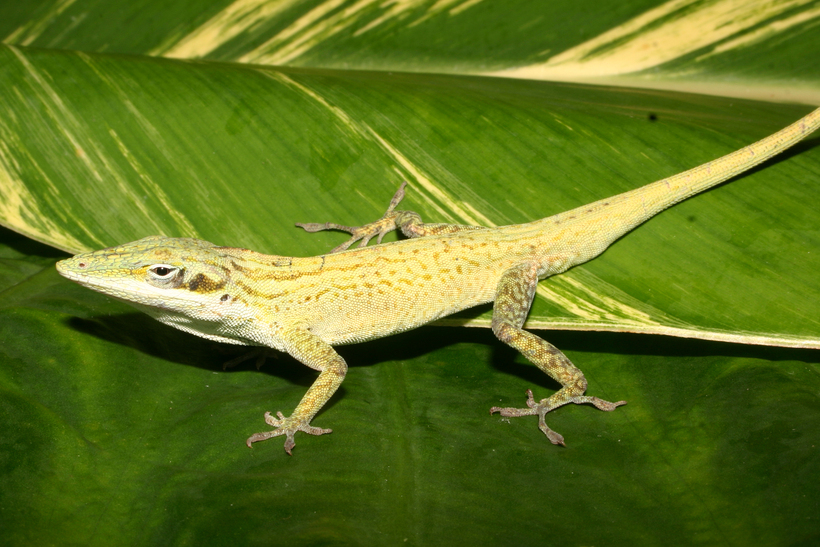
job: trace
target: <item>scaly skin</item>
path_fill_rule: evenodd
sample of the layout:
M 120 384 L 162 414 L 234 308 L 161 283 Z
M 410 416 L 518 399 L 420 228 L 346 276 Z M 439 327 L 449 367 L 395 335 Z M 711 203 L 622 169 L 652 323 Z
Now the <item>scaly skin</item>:
M 537 402 L 528 389 L 527 408 L 491 408 L 505 416 L 538 415 L 540 428 L 554 444 L 565 444 L 562 436 L 547 427 L 544 416 L 548 411 L 568 403 L 590 403 L 608 412 L 625 402 L 612 403 L 584 395 L 587 385 L 584 375 L 555 346 L 522 329 L 539 281 L 598 256 L 615 240 L 667 207 L 737 175 L 798 142 L 820 126 L 820 108 L 785 129 L 743 149 L 683 173 L 616 196 L 533 222 L 494 228 L 423 223 L 417 213 L 394 210 L 404 195 L 403 183 L 381 220 L 356 228 L 332 224 L 300 224 L 306 230 L 342 229 L 353 234 L 349 241 L 328 254 L 314 257 L 284 257 L 217 245 L 196 239 L 153 236 L 115 247 L 72 257 L 56 264 L 60 274 L 94 290 L 131 303 L 162 322 L 204 338 L 241 345 L 264 346 L 286 352 L 321 373 L 290 416 L 265 414 L 266 422 L 276 429 L 251 436 L 247 444 L 273 437 L 286 435 L 285 449 L 290 455 L 297 430 L 316 435 L 332 432 L 309 424 L 342 382 L 348 367 L 332 346 L 370 340 L 411 329 L 467 308 L 494 300 L 492 331 L 562 385 L 558 392 Z M 367 247 L 368 240 L 398 228 L 410 239 Z M 359 240 L 359 248 L 346 250 Z

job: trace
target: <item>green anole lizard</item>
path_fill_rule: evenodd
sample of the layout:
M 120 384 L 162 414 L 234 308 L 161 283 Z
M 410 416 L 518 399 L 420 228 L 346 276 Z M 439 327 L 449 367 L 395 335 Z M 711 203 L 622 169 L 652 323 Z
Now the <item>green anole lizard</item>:
M 558 348 L 522 328 L 539 281 L 596 257 L 618 238 L 664 209 L 743 172 L 800 141 L 820 126 L 820 108 L 792 125 L 756 143 L 721 158 L 655 183 L 530 223 L 491 228 L 443 224 L 425 224 L 415 212 L 394 210 L 405 194 L 403 183 L 381 219 L 358 228 L 332 224 L 296 224 L 310 232 L 333 229 L 352 233 L 351 239 L 324 256 L 287 257 L 216 245 L 197 239 L 154 236 L 104 250 L 76 255 L 57 264 L 58 273 L 89 288 L 130 303 L 164 323 L 208 339 L 240 345 L 265 346 L 285 352 L 320 373 L 290 416 L 265 414 L 265 422 L 276 429 L 251 435 L 246 445 L 284 434 L 286 451 L 291 455 L 296 431 L 319 435 L 332 432 L 309 423 L 342 383 L 348 366 L 332 346 L 366 341 L 405 331 L 473 306 L 493 301 L 492 331 L 501 341 L 513 347 L 561 385 L 561 390 L 537 402 L 529 389 L 525 408 L 490 408 L 506 417 L 538 415 L 540 430 L 555 444 L 564 444 L 563 437 L 546 426 L 545 413 L 568 403 L 588 403 L 609 412 L 626 402 L 610 402 L 584 394 L 588 385 L 583 374 Z M 383 235 L 398 228 L 408 239 L 381 245 Z M 375 236 L 380 244 L 365 246 Z M 357 240 L 360 247 L 347 250 Z

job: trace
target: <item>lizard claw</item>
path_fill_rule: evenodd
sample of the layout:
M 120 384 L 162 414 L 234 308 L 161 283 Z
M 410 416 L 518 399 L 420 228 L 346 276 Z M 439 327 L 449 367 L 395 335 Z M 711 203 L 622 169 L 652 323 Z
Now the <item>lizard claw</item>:
M 278 436 L 285 435 L 286 439 L 284 445 L 285 451 L 292 456 L 292 450 L 295 446 L 294 435 L 298 430 L 313 435 L 319 435 L 331 433 L 332 429 L 325 429 L 309 425 L 309 423 L 295 420 L 291 417 L 285 417 L 282 412 L 277 412 L 277 418 L 273 417 L 270 412 L 266 412 L 264 416 L 266 423 L 277 428 L 271 431 L 256 433 L 247 439 L 246 444 L 250 448 L 252 443 Z
M 377 221 L 358 227 L 347 226 L 328 222 L 324 223 L 296 223 L 296 225 L 311 233 L 327 230 L 337 230 L 349 233 L 353 236 L 346 242 L 332 249 L 330 253 L 334 253 L 346 250 L 352 245 L 358 241 L 360 247 L 366 247 L 373 237 L 377 237 L 377 243 L 381 243 L 384 236 L 388 233 L 396 229 L 394 208 L 401 202 L 405 194 L 404 190 L 407 184 L 405 180 L 394 195 L 385 214 Z
M 543 399 L 539 403 L 535 401 L 531 389 L 526 390 L 527 399 L 526 404 L 528 408 L 492 407 L 489 413 L 499 412 L 502 417 L 516 417 L 534 415 L 539 416 L 539 429 L 545 434 L 552 444 L 566 446 L 562 435 L 549 428 L 545 421 L 545 415 L 552 410 L 567 403 L 574 403 L 578 404 L 589 403 L 604 411 L 612 411 L 617 407 L 626 404 L 626 400 L 614 403 L 590 396 L 577 396 L 561 401 L 552 400 L 555 396 Z
M 532 415 L 538 415 L 539 419 L 539 428 L 548 438 L 552 444 L 565 446 L 564 440 L 563 436 L 549 428 L 545 422 L 545 414 L 550 410 L 545 403 L 546 399 L 536 404 L 532 391 L 528 388 L 526 391 L 527 399 L 526 404 L 528 408 L 514 408 L 508 407 L 504 408 L 500 407 L 492 407 L 489 412 L 492 414 L 498 411 L 502 417 L 518 417 Z

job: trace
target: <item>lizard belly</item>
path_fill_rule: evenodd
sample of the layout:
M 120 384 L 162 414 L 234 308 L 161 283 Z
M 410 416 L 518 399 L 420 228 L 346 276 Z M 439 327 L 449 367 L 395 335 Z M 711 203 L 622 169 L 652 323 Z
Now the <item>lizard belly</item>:
M 310 325 L 311 331 L 330 344 L 350 344 L 379 338 L 418 327 L 440 318 L 477 305 L 492 301 L 495 290 L 496 280 L 480 276 L 462 278 L 445 283 L 433 282 L 419 278 L 408 284 L 388 290 L 374 286 L 317 302 L 307 308 L 306 322 Z

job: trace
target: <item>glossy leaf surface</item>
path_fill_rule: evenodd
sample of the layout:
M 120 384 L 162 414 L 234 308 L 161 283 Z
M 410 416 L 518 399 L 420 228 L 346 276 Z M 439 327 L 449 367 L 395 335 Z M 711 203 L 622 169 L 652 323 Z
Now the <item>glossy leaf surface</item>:
M 298 221 L 362 223 L 380 216 L 401 179 L 411 183 L 404 205 L 428 220 L 501 225 L 543 217 L 679 172 L 766 136 L 807 113 L 809 107 L 741 100 L 819 102 L 818 1 L 629 1 L 606 7 L 584 1 L 370 0 L 184 1 L 39 0 L 1 3 L 0 56 L 0 223 L 71 252 L 158 234 L 189 235 L 275 254 L 321 254 L 345 239 L 341 234 L 307 234 L 292 227 Z M 298 436 L 293 458 L 284 454 L 279 438 L 246 448 L 246 436 L 265 429 L 263 411 L 290 413 L 316 375 L 287 356 L 223 371 L 222 364 L 242 353 L 186 335 L 57 276 L 52 264 L 64 254 L 0 229 L 0 529 L 9 545 L 533 544 L 634 545 L 668 544 L 811 545 L 820 538 L 818 352 L 631 334 L 539 331 L 587 373 L 590 394 L 630 403 L 610 414 L 586 407 L 561 408 L 547 422 L 566 437 L 568 448 L 550 446 L 532 418 L 505 420 L 487 413 L 489 406 L 522 406 L 526 387 L 546 396 L 558 387 L 485 329 L 429 328 L 339 350 L 351 366 L 346 382 L 314 422 L 335 432 L 321 437 Z M 598 260 L 541 284 L 528 326 L 628 330 L 814 346 L 819 337 L 818 245 L 819 136 L 750 173 L 665 212 L 616 243 Z M 486 311 L 479 308 L 469 321 L 487 325 Z M 703 95 L 648 90 L 644 87 L 700 91 Z
M 546 395 L 556 386 L 485 330 L 428 327 L 376 342 L 340 348 L 351 367 L 343 387 L 314 422 L 335 432 L 321 437 L 298 436 L 293 458 L 286 456 L 278 439 L 246 448 L 244 438 L 266 428 L 261 412 L 292 409 L 316 374 L 283 355 L 257 372 L 250 362 L 225 373 L 221 364 L 235 355 L 216 345 L 168 328 L 120 304 L 63 281 L 52 268 L 54 253 L 3 231 L 3 303 L 0 307 L 0 402 L 2 410 L 0 515 L 8 544 L 295 544 L 477 544 L 562 542 L 654 545 L 673 535 L 691 544 L 788 544 L 806 542 L 817 535 L 820 409 L 817 352 L 609 333 L 555 333 L 549 338 L 585 369 L 594 395 L 630 402 L 612 414 L 574 405 L 549 415 L 549 425 L 566 436 L 568 448 L 553 447 L 536 428 L 536 419 L 503 419 L 487 414 L 489 406 L 523 404 L 525 387 Z
M 425 219 L 466 224 L 499 225 L 524 222 L 573 208 L 695 166 L 761 138 L 801 116 L 806 110 L 747 103 L 731 108 L 727 100 L 570 85 L 463 77 L 266 69 L 229 65 L 210 65 L 4 48 L 6 78 L 17 83 L 4 96 L 15 116 L 0 124 L 4 136 L 5 222 L 19 231 L 71 251 L 99 248 L 156 234 L 193 237 L 280 255 L 316 255 L 344 240 L 342 235 L 308 235 L 292 227 L 295 221 L 331 221 L 354 225 L 379 218 L 399 181 L 410 181 L 410 195 L 403 207 L 419 211 Z M 814 202 L 820 183 L 820 160 L 810 141 L 751 174 L 666 212 L 617 243 L 600 259 L 543 284 L 529 326 L 667 333 L 695 337 L 810 347 L 818 346 L 820 294 L 814 281 L 820 255 L 805 250 L 819 247 Z M 473 323 L 488 325 L 487 314 Z

